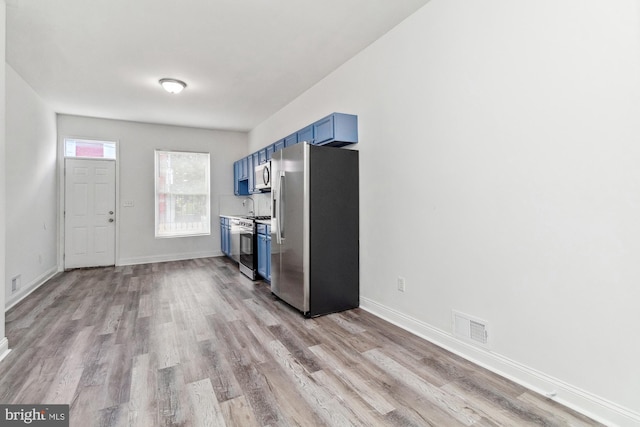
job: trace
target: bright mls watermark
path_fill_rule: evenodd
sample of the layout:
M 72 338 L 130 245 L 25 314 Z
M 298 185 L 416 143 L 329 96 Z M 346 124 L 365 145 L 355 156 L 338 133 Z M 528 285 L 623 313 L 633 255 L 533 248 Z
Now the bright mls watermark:
M 0 426 L 6 427 L 23 426 L 52 427 L 69 427 L 69 405 L 8 405 L 0 404 Z

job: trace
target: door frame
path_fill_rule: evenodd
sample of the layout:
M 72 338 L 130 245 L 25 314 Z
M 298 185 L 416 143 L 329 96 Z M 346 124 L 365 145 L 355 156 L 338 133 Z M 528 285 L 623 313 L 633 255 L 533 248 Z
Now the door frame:
M 65 161 L 64 144 L 66 139 L 74 139 L 98 141 L 115 143 L 116 149 L 116 160 L 97 158 L 93 160 L 107 160 L 115 162 L 115 261 L 115 266 L 119 266 L 120 218 L 120 175 L 119 170 L 120 144 L 118 139 L 110 138 L 88 137 L 73 135 L 62 135 L 58 137 L 58 153 L 57 157 L 58 171 L 58 187 L 59 191 L 58 204 L 58 258 L 57 263 L 59 272 L 64 271 L 65 239 L 65 219 L 64 215 L 65 203 Z M 80 158 L 91 160 L 91 158 Z

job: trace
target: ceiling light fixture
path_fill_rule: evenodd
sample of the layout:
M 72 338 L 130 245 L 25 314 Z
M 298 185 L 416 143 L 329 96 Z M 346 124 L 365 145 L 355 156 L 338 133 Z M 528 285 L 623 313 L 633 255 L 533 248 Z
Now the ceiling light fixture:
M 159 80 L 159 82 L 166 91 L 170 93 L 175 94 L 180 93 L 187 86 L 186 83 L 180 80 L 169 78 L 164 78 Z

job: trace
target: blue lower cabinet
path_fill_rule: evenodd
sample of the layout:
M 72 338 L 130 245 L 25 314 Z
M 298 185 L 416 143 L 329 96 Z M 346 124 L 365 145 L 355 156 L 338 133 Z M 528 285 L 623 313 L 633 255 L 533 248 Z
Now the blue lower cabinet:
M 266 252 L 266 235 L 262 234 L 258 234 L 257 238 L 258 242 L 257 247 L 258 245 L 258 266 L 257 270 L 259 275 L 260 275 L 264 278 L 268 277 L 267 271 Z
M 226 255 L 225 236 L 225 231 L 224 218 L 220 218 L 220 248 L 222 253 Z
M 257 271 L 259 275 L 265 279 L 270 281 L 271 277 L 270 269 L 271 257 L 271 245 L 270 226 L 265 224 L 258 224 L 257 229 L 257 243 L 258 265 Z
M 229 219 L 225 217 L 221 217 L 220 220 L 221 249 L 222 253 L 230 257 L 231 255 L 231 238 L 230 233 L 231 235 L 230 224 Z

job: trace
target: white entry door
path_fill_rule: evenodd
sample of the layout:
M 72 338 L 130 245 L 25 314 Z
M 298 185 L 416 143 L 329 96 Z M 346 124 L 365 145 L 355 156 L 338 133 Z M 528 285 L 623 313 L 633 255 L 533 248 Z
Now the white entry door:
M 106 160 L 91 160 L 66 158 L 65 166 L 65 269 L 85 267 L 106 266 L 115 265 L 115 162 Z

